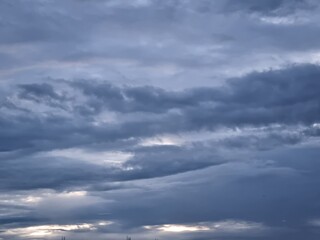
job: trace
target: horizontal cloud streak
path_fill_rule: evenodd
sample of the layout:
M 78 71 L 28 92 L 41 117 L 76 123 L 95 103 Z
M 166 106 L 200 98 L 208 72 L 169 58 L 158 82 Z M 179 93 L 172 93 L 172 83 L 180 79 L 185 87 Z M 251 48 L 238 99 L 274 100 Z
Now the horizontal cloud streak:
M 21 149 L 38 148 L 42 149 L 52 148 L 71 147 L 83 144 L 115 141 L 138 137 L 146 137 L 158 134 L 206 129 L 211 130 L 221 127 L 268 126 L 275 124 L 282 124 L 312 126 L 320 121 L 319 108 L 319 85 L 317 79 L 320 75 L 320 68 L 314 65 L 304 65 L 291 67 L 287 69 L 251 74 L 239 79 L 232 79 L 228 85 L 220 88 L 191 89 L 180 92 L 171 92 L 166 90 L 150 87 L 118 87 L 103 83 L 75 82 L 66 82 L 69 93 L 57 93 L 52 85 L 44 84 L 20 85 L 17 93 L 8 92 L 2 110 L 1 124 L 3 143 L 0 147 L 2 151 L 13 151 Z M 114 120 L 107 122 L 101 121 L 96 117 L 105 113 L 106 115 L 115 114 Z M 38 104 L 44 110 L 40 112 L 35 112 L 29 107 L 36 108 Z M 82 95 L 82 104 L 78 105 L 79 96 L 79 90 Z M 15 118 L 12 122 L 12 113 Z M 146 118 L 145 113 L 151 116 Z

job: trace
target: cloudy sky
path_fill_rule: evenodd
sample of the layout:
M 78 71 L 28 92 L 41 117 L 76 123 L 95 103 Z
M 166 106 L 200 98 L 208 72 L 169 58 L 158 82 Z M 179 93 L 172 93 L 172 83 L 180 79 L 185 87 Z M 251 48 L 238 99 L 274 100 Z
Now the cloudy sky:
M 124 240 L 127 235 L 136 240 L 303 240 L 318 240 L 320 236 L 320 5 L 318 0 L 0 0 L 0 240 L 59 239 L 63 236 L 72 240 L 103 239 Z

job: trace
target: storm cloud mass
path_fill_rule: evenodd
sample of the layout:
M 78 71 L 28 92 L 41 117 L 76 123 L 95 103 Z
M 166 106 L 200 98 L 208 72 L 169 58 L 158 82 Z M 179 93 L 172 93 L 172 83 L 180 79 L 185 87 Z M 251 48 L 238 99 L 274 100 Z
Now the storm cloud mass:
M 313 0 L 61 0 L 1 0 L 0 6 L 0 240 L 57 239 L 123 239 L 128 235 L 134 239 L 213 240 L 318 240 L 320 236 L 320 138 L 320 14 L 320 4 Z

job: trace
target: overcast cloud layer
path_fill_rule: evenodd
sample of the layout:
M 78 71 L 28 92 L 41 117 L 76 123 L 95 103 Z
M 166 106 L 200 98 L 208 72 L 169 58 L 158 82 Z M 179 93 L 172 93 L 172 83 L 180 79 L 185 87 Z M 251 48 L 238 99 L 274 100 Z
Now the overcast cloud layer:
M 320 4 L 315 0 L 76 0 L 1 0 L 0 8 L 0 240 L 59 239 L 64 235 L 68 239 L 124 239 L 127 235 L 134 239 L 190 240 L 318 240 L 320 236 L 320 63 Z

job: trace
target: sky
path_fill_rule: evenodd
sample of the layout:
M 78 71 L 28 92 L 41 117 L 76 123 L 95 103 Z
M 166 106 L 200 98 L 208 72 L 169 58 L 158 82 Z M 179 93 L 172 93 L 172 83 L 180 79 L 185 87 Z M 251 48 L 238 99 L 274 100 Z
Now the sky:
M 134 240 L 316 240 L 320 238 L 320 32 L 320 2 L 315 0 L 15 0 L 0 0 L 0 240 L 59 240 L 64 235 L 69 240 L 105 239 L 123 240 L 129 235 Z

